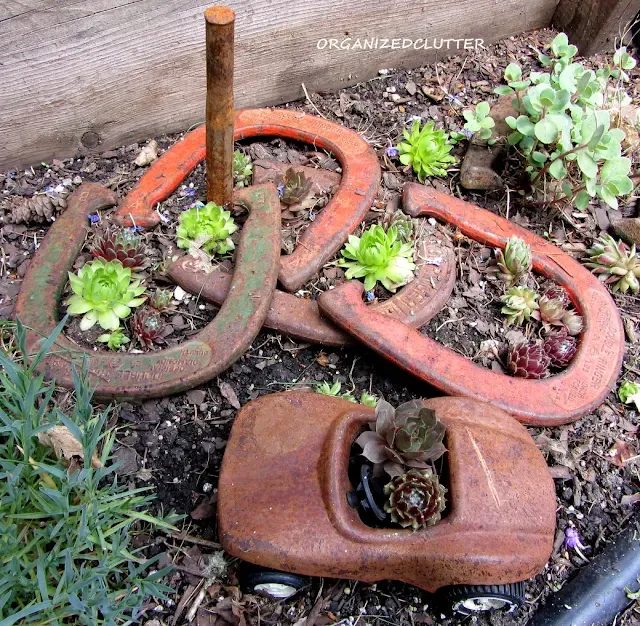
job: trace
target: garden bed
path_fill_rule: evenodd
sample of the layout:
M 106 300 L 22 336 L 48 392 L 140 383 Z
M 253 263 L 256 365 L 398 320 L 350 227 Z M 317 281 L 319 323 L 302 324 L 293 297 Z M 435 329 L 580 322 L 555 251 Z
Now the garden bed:
M 179 566 L 171 581 L 177 592 L 174 604 L 150 608 L 146 618 L 168 622 L 175 612 L 183 617 L 189 608 L 190 585 L 197 586 L 205 576 L 203 566 L 216 538 L 215 495 L 220 463 L 237 408 L 262 394 L 323 382 L 341 381 L 343 390 L 359 397 L 363 390 L 381 396 L 395 406 L 412 398 L 438 394 L 360 347 L 337 351 L 300 344 L 271 332 L 262 332 L 240 360 L 210 384 L 174 397 L 118 406 L 113 422 L 121 428 L 116 456 L 123 462 L 120 471 L 131 484 L 156 486 L 159 506 L 190 514 L 194 520 L 184 531 L 188 540 L 173 539 L 153 547 Z M 639 415 L 611 394 L 599 409 L 573 424 L 552 429 L 529 428 L 548 461 L 557 484 L 558 522 L 555 550 L 546 570 L 526 586 L 528 605 L 513 615 L 496 614 L 478 619 L 478 623 L 512 626 L 522 624 L 538 603 L 564 583 L 630 520 L 640 487 L 636 454 Z M 385 148 L 395 144 L 411 116 L 419 115 L 453 131 L 463 128 L 462 109 L 489 98 L 509 61 L 536 68 L 535 52 L 554 36 L 546 30 L 506 40 L 488 49 L 415 70 L 381 72 L 378 78 L 331 95 L 311 94 L 311 102 L 295 102 L 288 107 L 323 115 L 364 135 L 375 149 L 383 168 L 383 183 L 368 223 L 399 205 L 402 183 L 416 179 L 385 157 Z M 305 594 L 283 605 L 238 594 L 232 565 L 224 586 L 215 584 L 201 606 L 213 612 L 199 617 L 198 624 L 336 624 L 463 624 L 463 618 L 440 617 L 428 595 L 400 583 L 384 582 L 372 585 L 350 581 L 314 580 Z M 142 146 L 136 144 L 94 156 L 86 156 L 1 175 L 3 264 L 0 285 L 0 314 L 8 316 L 35 247 L 46 231 L 46 224 L 12 224 L 8 218 L 13 201 L 48 190 L 55 199 L 85 181 L 96 181 L 125 195 L 145 169 L 132 164 Z M 422 331 L 460 353 L 496 370 L 503 367 L 500 358 L 479 352 L 491 340 L 500 355 L 507 333 L 500 313 L 500 289 L 483 273 L 493 252 L 447 228 L 436 227 L 452 240 L 458 264 L 458 278 L 451 301 Z M 599 232 L 608 212 L 603 209 L 563 215 L 523 202 L 516 192 L 469 193 L 459 188 L 456 167 L 447 179 L 430 179 L 427 183 L 498 213 L 550 239 L 568 253 L 580 258 Z M 628 295 L 615 295 L 629 338 L 621 380 L 640 380 L 640 346 L 633 332 L 640 320 L 640 298 Z M 166 341 L 178 342 L 205 323 L 213 313 L 213 307 L 193 298 L 185 298 L 164 315 L 175 330 Z M 205 195 L 201 165 L 175 194 L 159 208 L 173 222 L 182 209 Z M 162 224 L 145 236 L 154 270 L 170 252 L 171 230 Z M 276 139 L 244 146 L 255 158 L 258 144 L 285 163 L 305 151 Z M 575 526 L 585 547 L 577 550 L 563 546 L 567 527 Z M 509 158 L 503 176 L 510 190 L 519 187 L 514 159 Z M 630 92 L 636 105 L 640 104 L 640 72 L 632 71 Z M 306 296 L 331 286 L 334 273 L 320 285 L 313 283 L 302 288 Z M 635 197 L 620 209 L 621 215 L 636 215 Z M 161 152 L 170 146 L 178 137 L 157 138 Z M 631 610 L 618 624 L 633 624 L 639 617 Z M 335 170 L 335 162 L 327 161 L 322 167 Z

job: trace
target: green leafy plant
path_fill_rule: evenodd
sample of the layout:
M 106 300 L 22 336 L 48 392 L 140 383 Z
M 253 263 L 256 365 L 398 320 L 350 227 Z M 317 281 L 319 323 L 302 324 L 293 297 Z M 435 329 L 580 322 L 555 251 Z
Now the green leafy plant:
M 132 229 L 125 229 L 117 232 L 109 231 L 102 235 L 95 238 L 90 251 L 95 258 L 100 258 L 106 261 L 110 261 L 117 260 L 125 267 L 134 271 L 144 268 L 146 260 L 145 252 L 142 240 Z
M 127 343 L 131 340 L 126 336 L 120 328 L 118 328 L 110 333 L 106 333 L 99 336 L 97 339 L 98 342 L 105 343 L 109 349 L 114 350 L 119 350 L 119 348 Z
M 635 66 L 635 61 L 624 48 L 618 49 L 613 58 L 613 67 L 607 65 L 595 72 L 572 60 L 578 49 L 569 43 L 566 35 L 560 32 L 551 43 L 549 53 L 539 55 L 540 62 L 550 70 L 546 72 L 533 72 L 523 81 L 521 66 L 510 63 L 505 72 L 506 85 L 496 87 L 497 94 L 515 94 L 514 105 L 518 114 L 504 119 L 512 130 L 506 139 L 508 144 L 516 147 L 525 160 L 532 186 L 544 191 L 547 202 L 572 204 L 580 210 L 584 210 L 592 198 L 599 197 L 612 208 L 618 208 L 618 198 L 630 194 L 634 186 L 630 173 L 631 160 L 621 155 L 621 143 L 625 136 L 624 131 L 612 125 L 611 112 L 612 105 L 628 102 L 629 98 L 622 88 L 608 84 L 610 78 L 623 82 L 629 79 L 625 71 Z M 472 111 L 464 111 L 465 119 L 476 120 Z
M 480 102 L 476 106 L 475 110 L 464 110 L 463 115 L 466 121 L 464 129 L 472 133 L 477 133 L 481 139 L 487 140 L 491 139 L 492 129 L 495 125 L 495 121 L 490 116 L 490 107 L 488 103 L 484 102 Z
M 96 259 L 81 268 L 77 275 L 69 272 L 68 276 L 73 294 L 66 302 L 68 306 L 67 311 L 70 315 L 83 315 L 80 325 L 81 330 L 86 331 L 98 323 L 100 327 L 106 330 L 117 330 L 120 324 L 120 320 L 129 316 L 133 307 L 137 307 L 145 301 L 145 297 L 139 297 L 145 289 L 140 280 L 132 280 L 132 269 L 123 267 L 119 261 L 105 261 L 101 259 Z
M 303 171 L 297 171 L 292 168 L 288 168 L 285 173 L 284 177 L 281 177 L 278 182 L 278 187 L 280 194 L 280 199 L 283 204 L 288 205 L 293 205 L 303 200 L 306 195 L 310 192 L 312 185 L 311 179 L 307 178 Z
M 388 291 L 395 292 L 397 288 L 409 282 L 413 279 L 416 267 L 413 261 L 414 251 L 412 244 L 399 239 L 396 227 L 391 227 L 386 231 L 381 225 L 373 225 L 359 237 L 350 234 L 347 243 L 342 251 L 343 258 L 337 263 L 341 266 L 347 268 L 346 278 L 350 279 L 364 277 L 364 284 L 367 291 L 371 291 L 379 280 Z
M 146 488 L 130 490 L 113 476 L 114 465 L 108 465 L 116 431 L 104 431 L 110 411 L 94 413 L 85 362 L 81 372 L 74 374 L 75 393 L 72 413 L 65 414 L 53 404 L 54 383 L 46 382 L 36 371 L 67 319 L 42 344 L 38 353 L 27 358 L 25 328 L 17 321 L 15 329 L 16 354 L 0 353 L 0 555 L 0 623 L 4 626 L 33 624 L 110 626 L 137 623 L 141 611 L 151 598 L 165 599 L 172 590 L 161 582 L 171 568 L 153 571 L 159 556 L 147 560 L 140 549 L 131 547 L 133 533 L 174 529 L 175 516 L 154 517 L 146 511 L 152 500 Z M 66 435 L 65 445 L 72 443 L 77 454 L 63 464 L 47 444 L 62 433 Z
M 621 239 L 616 243 L 615 239 L 605 232 L 596 240 L 591 248 L 586 253 L 585 264 L 601 281 L 610 286 L 612 291 L 624 293 L 630 291 L 634 294 L 638 293 L 640 286 L 638 279 L 640 275 L 640 260 L 637 255 L 635 245 L 630 249 Z
M 253 166 L 250 157 L 238 150 L 234 150 L 234 157 L 233 165 L 234 173 L 234 185 L 237 187 L 243 187 L 248 185 L 253 171 Z
M 155 309 L 160 312 L 166 311 L 170 306 L 173 296 L 173 292 L 168 289 L 156 289 L 153 295 L 149 299 L 148 304 Z
M 229 212 L 213 202 L 209 202 L 203 207 L 195 206 L 183 212 L 179 218 L 179 224 L 176 231 L 178 247 L 187 249 L 193 246 L 201 249 L 211 255 L 227 253 L 235 248 L 231 236 L 238 228 Z
M 453 147 L 446 132 L 440 129 L 436 130 L 433 121 L 429 122 L 420 130 L 420 120 L 415 120 L 410 131 L 403 129 L 403 134 L 405 141 L 399 143 L 398 148 L 400 155 L 400 162 L 404 165 L 411 165 L 421 183 L 428 177 L 435 176 L 446 176 L 446 170 L 449 165 L 455 162 L 455 158 L 449 154 Z
M 414 531 L 434 525 L 439 521 L 446 505 L 445 496 L 447 490 L 430 470 L 417 470 L 413 469 L 404 474 L 394 477 L 383 489 L 388 498 L 388 502 L 384 506 L 386 512 L 390 514 L 392 522 L 396 523 L 405 528 L 411 527 Z
M 561 299 L 557 298 L 550 298 L 544 295 L 543 294 L 538 303 L 538 310 L 534 315 L 535 318 L 542 322 L 543 326 L 546 330 L 554 326 L 564 326 L 563 318 L 565 314 L 565 307 Z
M 522 324 L 525 320 L 529 321 L 539 307 L 536 292 L 526 287 L 513 286 L 500 298 L 504 305 L 500 311 L 507 316 L 507 324 Z
M 316 385 L 316 392 L 321 394 L 339 398 L 346 400 L 350 402 L 357 403 L 356 399 L 350 392 L 341 393 L 341 384 L 339 381 L 335 381 L 331 386 L 327 381 L 323 382 L 323 383 Z
M 371 429 L 360 434 L 356 442 L 363 450 L 362 455 L 374 464 L 374 471 L 379 474 L 382 469 L 392 477 L 403 473 L 405 466 L 422 469 L 427 468 L 431 462 L 443 455 L 446 450 L 443 443 L 445 428 L 432 409 L 426 408 L 421 400 L 415 400 L 405 403 L 394 409 L 392 405 L 381 399 L 376 405 L 376 421 L 371 425 Z
M 366 391 L 363 391 L 360 397 L 360 404 L 367 406 L 373 407 L 377 406 L 378 398 L 376 395 L 371 394 Z
M 504 250 L 496 249 L 496 259 L 500 277 L 506 284 L 509 287 L 518 283 L 522 278 L 526 277 L 531 270 L 532 266 L 530 246 L 517 236 L 512 236 L 506 243 Z
M 640 412 L 640 385 L 634 382 L 628 381 L 624 381 L 620 386 L 618 390 L 618 396 L 621 402 L 625 404 L 633 403 L 638 411 Z

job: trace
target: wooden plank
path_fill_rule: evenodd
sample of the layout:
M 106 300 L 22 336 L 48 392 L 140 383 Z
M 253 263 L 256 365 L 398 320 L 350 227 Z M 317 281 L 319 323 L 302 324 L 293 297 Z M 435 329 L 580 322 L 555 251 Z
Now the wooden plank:
M 103 150 L 165 132 L 179 131 L 203 120 L 204 114 L 205 62 L 203 10 L 209 5 L 195 0 L 0 0 L 0 170 L 72 155 L 81 150 Z M 236 106 L 242 108 L 277 104 L 302 98 L 301 82 L 314 91 L 329 91 L 371 78 L 382 67 L 415 67 L 447 54 L 457 54 L 456 46 L 464 49 L 465 39 L 491 41 L 549 24 L 558 0 L 351 0 L 347 5 L 341 0 L 232 0 L 228 2 L 236 12 Z M 414 42 L 425 39 L 430 49 L 402 48 L 402 39 Z M 363 45 L 365 38 L 371 48 L 377 38 L 377 49 L 357 49 L 356 39 Z M 343 45 L 347 38 L 350 49 L 337 49 L 331 38 Z
M 560 0 L 552 22 L 558 29 L 567 33 L 570 42 L 578 46 L 581 55 L 586 56 L 599 52 L 609 52 L 614 50 L 616 39 L 619 43 L 626 28 L 640 11 L 640 0 Z

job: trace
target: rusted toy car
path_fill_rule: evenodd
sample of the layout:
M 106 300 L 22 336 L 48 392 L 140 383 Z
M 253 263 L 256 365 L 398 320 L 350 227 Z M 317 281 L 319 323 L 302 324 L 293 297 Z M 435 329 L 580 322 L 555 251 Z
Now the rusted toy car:
M 248 404 L 237 416 L 225 453 L 219 483 L 219 528 L 223 549 L 253 566 L 246 567 L 244 585 L 254 592 L 285 599 L 307 584 L 305 576 L 344 578 L 372 582 L 387 579 L 402 581 L 430 592 L 442 591 L 458 610 L 474 611 L 498 608 L 511 610 L 524 600 L 524 581 L 542 571 L 551 553 L 555 528 L 555 488 L 544 459 L 525 428 L 510 416 L 493 406 L 463 398 L 443 397 L 424 401 L 446 426 L 445 444 L 448 450 L 441 477 L 448 490 L 447 507 L 440 522 L 422 531 L 373 526 L 365 522 L 377 508 L 368 471 L 361 470 L 361 485 L 350 479 L 349 462 L 354 439 L 374 418 L 374 409 L 327 396 L 299 391 L 267 395 Z

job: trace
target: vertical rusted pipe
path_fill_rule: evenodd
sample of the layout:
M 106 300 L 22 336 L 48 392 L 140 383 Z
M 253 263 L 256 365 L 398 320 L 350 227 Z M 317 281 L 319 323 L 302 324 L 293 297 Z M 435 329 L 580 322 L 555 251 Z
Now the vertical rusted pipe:
M 234 26 L 235 14 L 231 8 L 224 6 L 212 6 L 205 11 L 206 37 L 207 90 L 206 109 L 206 166 L 207 200 L 224 206 L 231 203 L 233 185 L 233 123 L 234 109 L 233 86 L 234 52 Z

